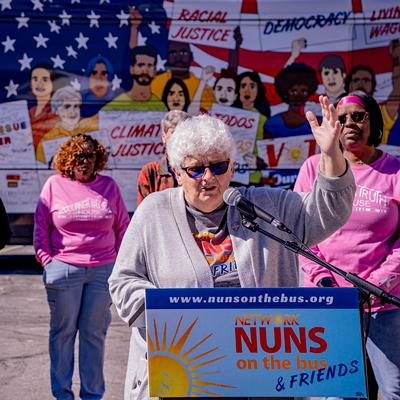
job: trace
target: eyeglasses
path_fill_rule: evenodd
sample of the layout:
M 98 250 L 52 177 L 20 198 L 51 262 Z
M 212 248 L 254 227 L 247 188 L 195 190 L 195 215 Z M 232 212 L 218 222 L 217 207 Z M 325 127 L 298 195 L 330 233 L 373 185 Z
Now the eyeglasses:
M 207 166 L 182 167 L 183 170 L 187 173 L 190 178 L 196 179 L 202 177 L 203 177 L 207 168 L 210 170 L 213 175 L 222 175 L 226 173 L 228 169 L 230 162 L 230 160 L 226 160 L 228 161 L 219 162 L 211 164 Z
M 344 114 L 338 116 L 338 119 L 340 123 L 342 126 L 346 123 L 347 119 L 347 116 L 349 115 L 351 120 L 355 123 L 360 123 L 364 122 L 367 117 L 368 117 L 369 113 L 364 111 L 356 111 L 349 114 Z
M 75 160 L 79 163 L 85 162 L 83 161 L 86 160 L 89 162 L 95 162 L 97 159 L 97 153 L 80 153 L 75 155 Z

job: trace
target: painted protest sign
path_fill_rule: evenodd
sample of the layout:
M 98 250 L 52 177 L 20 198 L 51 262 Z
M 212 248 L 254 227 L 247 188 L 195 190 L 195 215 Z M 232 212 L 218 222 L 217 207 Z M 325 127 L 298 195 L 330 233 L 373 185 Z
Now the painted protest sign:
M 369 44 L 374 45 L 381 43 L 387 43 L 392 40 L 399 40 L 400 24 L 400 4 L 394 4 L 394 2 L 386 1 L 377 2 L 370 0 L 363 0 L 362 4 L 363 6 L 363 15 L 367 22 L 366 24 L 362 19 L 364 31 L 365 42 Z
M 61 137 L 55 139 L 47 140 L 42 142 L 42 147 L 46 162 L 49 168 L 51 168 L 52 161 L 55 154 L 60 147 L 62 143 L 69 139 L 69 137 Z M 87 134 L 98 140 L 105 148 L 108 154 L 109 158 L 108 163 L 107 162 L 108 167 L 113 167 L 113 161 L 115 160 L 110 157 L 111 149 L 110 142 L 107 130 L 103 129 L 102 130 L 94 131 L 87 132 Z
M 315 396 L 366 397 L 366 389 L 363 346 L 361 332 L 357 290 L 353 288 L 226 288 L 222 289 L 146 289 L 146 316 L 150 396 L 165 397 L 232 397 L 247 396 L 292 397 Z
M 319 152 L 316 142 L 313 135 L 304 135 L 299 136 L 271 139 L 266 139 L 257 141 L 257 146 L 258 156 L 262 158 L 268 164 L 269 168 L 286 168 L 288 169 L 299 168 L 307 158 Z
M 164 146 L 161 135 L 162 132 L 160 123 L 166 112 L 99 111 L 99 128 L 107 130 L 111 149 L 109 158 L 114 163 L 116 168 L 134 167 L 140 169 L 144 165 L 152 161 L 158 160 L 164 152 Z
M 220 47 L 221 48 L 235 48 L 235 41 L 233 37 L 234 30 L 236 26 L 232 26 L 230 21 L 237 21 L 240 14 L 240 9 L 241 5 L 238 1 L 234 3 L 209 1 L 201 2 L 196 2 L 185 0 L 175 0 L 173 9 L 171 25 L 169 29 L 169 40 L 188 43 Z
M 0 104 L 0 163 L 2 168 L 16 168 L 14 167 L 26 168 L 35 167 L 36 165 L 31 128 L 30 119 L 26 101 L 22 100 L 19 101 Z
M 302 2 L 289 2 L 285 0 L 282 2 L 258 2 L 258 11 L 260 19 L 263 22 L 259 25 L 261 41 L 261 50 L 282 49 L 286 49 L 290 48 L 293 39 L 304 38 L 309 43 L 313 44 L 313 51 L 336 51 L 343 48 L 344 43 L 351 43 L 352 35 L 353 14 L 350 2 L 345 0 L 339 0 L 333 3 L 329 2 L 324 2 L 318 3 L 318 12 L 314 7 L 306 8 Z M 327 44 L 327 37 L 331 38 Z
M 233 181 L 248 185 L 250 173 L 248 169 L 249 166 L 245 159 L 245 155 L 252 154 L 255 146 L 256 139 L 260 116 L 260 113 L 242 109 L 237 109 L 213 104 L 211 110 L 211 115 L 218 117 L 229 127 L 237 146 L 236 170 Z

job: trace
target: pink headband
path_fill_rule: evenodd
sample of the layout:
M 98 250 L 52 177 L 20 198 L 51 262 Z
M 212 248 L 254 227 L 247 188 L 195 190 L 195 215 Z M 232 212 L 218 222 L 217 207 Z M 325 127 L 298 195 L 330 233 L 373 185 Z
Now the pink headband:
M 337 105 L 336 108 L 338 108 L 343 105 L 346 104 L 350 103 L 354 103 L 358 104 L 364 108 L 366 108 L 365 107 L 360 98 L 356 96 L 346 96 L 342 98 Z

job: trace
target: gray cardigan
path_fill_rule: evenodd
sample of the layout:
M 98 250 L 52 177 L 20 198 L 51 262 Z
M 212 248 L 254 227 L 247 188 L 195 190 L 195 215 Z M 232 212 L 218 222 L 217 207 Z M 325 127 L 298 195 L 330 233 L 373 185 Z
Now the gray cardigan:
M 158 288 L 213 287 L 213 280 L 207 261 L 192 236 L 187 220 L 183 189 L 179 187 L 157 192 L 147 196 L 136 211 L 125 234 L 109 283 L 112 299 L 121 318 L 133 327 L 132 334 L 125 392 L 125 399 L 148 399 L 145 331 L 141 318 L 137 318 L 143 309 L 144 297 L 144 288 Z M 243 196 L 269 213 L 282 222 L 310 247 L 322 241 L 346 223 L 351 213 L 353 200 L 356 188 L 351 170 L 348 166 L 346 173 L 338 178 L 329 178 L 319 173 L 311 193 L 296 193 L 284 190 L 269 188 L 238 188 Z M 231 205 L 228 210 L 227 223 L 231 238 L 240 281 L 242 287 L 298 287 L 299 274 L 298 269 L 298 256 L 275 241 L 258 232 L 251 232 L 242 226 L 240 213 Z M 293 237 L 262 221 L 257 220 L 261 228 L 287 241 L 293 241 Z

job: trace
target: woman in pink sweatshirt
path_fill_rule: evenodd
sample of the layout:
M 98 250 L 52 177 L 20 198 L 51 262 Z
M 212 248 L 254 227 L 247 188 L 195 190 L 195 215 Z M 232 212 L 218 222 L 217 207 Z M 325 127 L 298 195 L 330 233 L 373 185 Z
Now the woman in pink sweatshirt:
M 46 182 L 42 190 L 35 214 L 34 245 L 37 258 L 44 268 L 43 276 L 50 308 L 50 329 L 49 348 L 51 363 L 51 384 L 54 398 L 66 400 L 73 399 L 72 380 L 74 364 L 74 345 L 77 332 L 79 329 L 79 368 L 81 384 L 80 395 L 81 399 L 102 399 L 105 389 L 103 373 L 104 349 L 106 332 L 111 320 L 111 301 L 107 281 L 112 271 L 118 250 L 129 221 L 129 216 L 116 182 L 111 177 L 99 175 L 98 172 L 104 169 L 107 161 L 107 154 L 104 148 L 97 140 L 86 134 L 79 134 L 72 137 L 62 144 L 55 156 L 53 167 L 59 174 L 51 176 Z
M 399 237 L 400 173 L 400 160 L 377 148 L 382 138 L 383 122 L 380 108 L 373 97 L 360 90 L 340 95 L 334 103 L 338 111 L 338 118 L 342 126 L 340 140 L 343 152 L 349 162 L 357 185 L 352 214 L 348 222 L 327 239 L 313 248 L 314 252 L 329 263 L 347 272 L 353 272 L 396 297 L 400 297 L 400 241 Z M 400 399 L 400 348 L 398 339 L 400 330 L 400 310 L 392 304 L 380 304 L 379 299 L 372 299 L 372 315 L 367 343 L 367 351 L 380 390 L 385 400 Z M 342 277 L 337 275 L 309 260 L 301 257 L 301 267 L 305 271 L 304 286 L 353 286 Z M 294 190 L 304 192 L 311 191 L 317 173 L 319 155 L 308 158 L 301 168 Z

